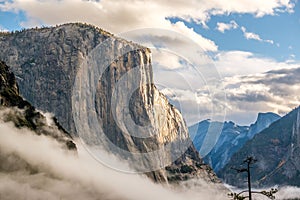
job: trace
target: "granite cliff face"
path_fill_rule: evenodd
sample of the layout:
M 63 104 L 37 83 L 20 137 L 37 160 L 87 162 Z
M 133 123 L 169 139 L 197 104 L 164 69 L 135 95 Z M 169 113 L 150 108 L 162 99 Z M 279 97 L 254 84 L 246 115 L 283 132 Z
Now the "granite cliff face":
M 73 31 L 72 27 L 77 27 L 74 25 L 63 27 L 25 30 L 8 35 L 3 35 L 0 38 L 1 53 L 0 58 L 9 65 L 16 76 L 19 84 L 21 95 L 36 107 L 45 111 L 52 112 L 57 116 L 58 120 L 67 131 L 74 132 L 74 127 L 71 108 L 71 96 L 72 86 L 80 63 L 95 46 L 110 36 L 107 32 L 102 34 L 100 30 L 83 27 L 78 27 Z
M 234 154 L 229 162 L 219 173 L 220 177 L 227 183 L 239 186 L 244 186 L 245 174 L 241 173 L 237 174 L 231 167 L 239 168 L 239 166 L 247 156 L 253 156 L 258 160 L 251 170 L 252 174 L 252 181 L 255 186 L 264 187 L 279 185 L 283 186 L 286 185 L 300 186 L 300 161 L 299 157 L 300 149 L 300 107 L 298 107 L 259 133 L 255 135 L 253 139 L 249 141 L 238 151 Z
M 247 137 L 250 139 L 252 139 L 255 135 L 271 125 L 274 122 L 280 119 L 281 117 L 278 115 L 274 113 L 269 112 L 267 113 L 259 113 L 257 119 L 255 123 L 250 125 L 249 130 L 248 134 L 247 132 Z
M 53 113 L 57 117 L 58 121 L 67 132 L 79 135 L 73 113 L 86 111 L 94 109 L 101 128 L 112 145 L 107 144 L 105 148 L 111 152 L 114 145 L 123 151 L 135 153 L 143 153 L 154 152 L 159 149 L 163 152 L 156 155 L 154 160 L 143 159 L 141 162 L 144 167 L 154 168 L 162 163 L 169 163 L 170 165 L 164 169 L 147 172 L 148 176 L 157 181 L 176 181 L 199 177 L 210 182 L 219 182 L 209 166 L 205 165 L 199 157 L 198 153 L 191 143 L 185 123 L 181 115 L 154 86 L 153 81 L 150 50 L 146 48 L 113 36 L 113 35 L 102 30 L 88 25 L 80 24 L 67 24 L 58 27 L 26 30 L 0 36 L 0 58 L 6 61 L 11 67 L 17 78 L 20 88 L 20 94 L 36 107 L 41 110 Z M 76 112 L 72 106 L 74 83 L 79 79 L 88 87 L 94 84 L 86 81 L 92 74 L 82 74 L 83 64 L 97 46 L 106 40 L 106 45 L 100 49 L 101 58 L 107 59 L 107 66 L 99 78 L 94 99 L 92 99 L 94 105 L 84 104 L 77 107 Z M 130 118 L 136 125 L 148 128 L 136 131 L 140 135 L 136 136 L 127 134 L 124 128 L 128 130 L 133 127 L 125 123 L 120 125 L 115 119 L 116 115 L 121 118 Z M 133 70 L 137 71 L 130 81 L 125 82 L 123 89 L 132 90 L 131 98 L 126 102 L 126 92 L 118 90 L 117 84 L 121 81 L 125 74 Z M 124 112 L 118 104 L 114 104 L 112 100 L 122 103 L 129 103 L 128 112 Z M 75 91 L 75 96 L 87 95 L 84 90 Z M 118 153 L 122 158 L 134 160 L 139 158 L 134 158 Z M 173 150 L 177 151 L 179 158 L 173 158 Z M 117 98 L 112 99 L 113 91 L 116 91 Z M 84 118 L 89 125 L 90 118 Z M 116 55 L 121 55 L 116 59 Z

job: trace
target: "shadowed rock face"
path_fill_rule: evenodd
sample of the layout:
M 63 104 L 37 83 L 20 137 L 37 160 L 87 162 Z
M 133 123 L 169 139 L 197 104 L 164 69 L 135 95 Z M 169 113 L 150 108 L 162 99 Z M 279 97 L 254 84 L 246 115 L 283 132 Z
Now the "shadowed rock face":
M 59 125 L 54 119 L 53 124 L 48 124 L 45 117 L 40 112 L 36 111 L 34 107 L 28 102 L 23 99 L 19 94 L 18 84 L 17 83 L 14 74 L 10 71 L 8 66 L 2 61 L 0 61 L 0 113 L 0 122 L 11 122 L 18 128 L 26 128 L 30 129 L 40 136 L 42 134 L 54 138 L 61 143 L 64 144 L 64 147 L 70 150 L 76 150 L 76 146 L 71 139 L 71 138 Z
M 250 140 L 258 133 L 264 129 L 268 127 L 274 122 L 281 118 L 280 116 L 274 113 L 259 113 L 257 119 L 255 123 L 248 126 L 242 126 L 238 125 L 233 122 L 212 122 L 209 120 L 205 120 L 198 123 L 190 127 L 189 128 L 193 141 L 197 150 L 201 150 L 205 136 L 209 138 L 208 131 L 208 127 L 218 129 L 218 127 L 222 127 L 222 131 L 215 145 L 207 155 L 203 158 L 204 162 L 210 165 L 217 174 L 229 161 L 231 157 L 240 149 L 244 146 L 246 142 Z
M 0 102 L 1 100 L 1 106 L 5 106 L 9 107 L 12 106 L 16 106 L 22 102 L 23 101 L 21 97 L 19 95 L 18 87 L 16 82 L 14 74 L 10 71 L 9 72 L 9 67 L 2 61 L 0 61 L 0 93 L 1 97 Z
M 82 24 L 67 24 L 52 28 L 32 29 L 0 36 L 0 48 L 4 50 L 0 52 L 0 59 L 4 60 L 9 64 L 16 75 L 20 88 L 20 93 L 30 102 L 39 109 L 53 113 L 57 118 L 62 127 L 71 133 L 77 134 L 73 116 L 72 99 L 73 85 L 80 72 L 83 61 L 91 54 L 95 47 L 105 41 L 109 40 L 105 48 L 101 49 L 102 58 L 113 59 L 115 54 L 122 55 L 116 60 L 112 60 L 99 79 L 95 96 L 95 110 L 102 130 L 112 144 L 126 151 L 138 153 L 151 152 L 163 148 L 163 154 L 158 154 L 155 160 L 143 160 L 142 165 L 150 167 L 160 162 L 167 162 L 175 160 L 168 168 L 147 173 L 148 176 L 157 181 L 176 181 L 199 177 L 210 182 L 219 182 L 209 166 L 204 165 L 195 148 L 191 143 L 185 123 L 181 115 L 156 88 L 153 84 L 150 50 L 133 43 L 115 37 L 111 34 L 94 27 Z M 124 88 L 129 90 L 134 89 L 129 101 L 129 113 L 122 112 L 118 106 L 112 106 L 112 94 L 118 82 L 129 70 L 137 70 L 136 74 Z M 142 138 L 126 134 L 114 118 L 112 110 L 113 108 L 118 116 L 130 117 L 135 124 L 149 128 L 138 133 L 142 135 L 150 135 L 150 137 Z M 123 92 L 117 90 L 117 101 L 122 103 L 126 99 Z M 173 158 L 172 150 L 178 151 L 181 156 L 177 159 Z M 89 109 L 90 105 L 80 106 L 79 110 Z M 140 86 L 133 89 L 132 82 Z M 136 49 L 124 53 L 124 49 Z M 111 150 L 113 146 L 107 145 L 107 150 Z M 82 77 L 84 83 L 87 78 Z M 126 127 L 130 125 L 122 124 Z M 139 158 L 130 158 L 134 160 Z M 188 148 L 184 148 L 189 144 Z
M 245 186 L 245 174 L 241 173 L 237 174 L 231 167 L 239 168 L 240 165 L 247 156 L 252 155 L 258 160 L 257 163 L 253 164 L 251 171 L 252 175 L 251 174 L 253 185 L 260 187 L 265 187 L 277 185 L 287 185 L 300 186 L 300 153 L 300 106 L 272 124 L 267 128 L 255 135 L 253 139 L 249 141 L 238 151 L 232 157 L 228 164 L 218 173 L 223 180 L 230 184 L 240 186 Z

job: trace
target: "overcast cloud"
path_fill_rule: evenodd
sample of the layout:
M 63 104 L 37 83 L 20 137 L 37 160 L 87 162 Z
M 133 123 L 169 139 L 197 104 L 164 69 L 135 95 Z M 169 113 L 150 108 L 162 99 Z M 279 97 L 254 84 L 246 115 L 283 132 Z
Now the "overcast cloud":
M 300 98 L 298 94 L 300 90 L 300 67 L 291 69 L 273 70 L 265 73 L 253 75 L 243 76 L 228 77 L 224 79 L 224 84 L 226 89 L 227 105 L 228 111 L 227 118 L 235 120 L 239 117 L 234 115 L 237 113 L 248 113 L 248 116 L 245 115 L 245 122 L 250 115 L 254 121 L 257 112 L 266 112 L 271 111 L 283 115 L 291 111 L 291 109 L 300 105 Z
M 163 89 L 162 92 L 167 95 L 173 104 L 180 108 L 186 121 L 190 125 L 204 119 L 211 119 L 220 121 L 229 120 L 245 125 L 255 122 L 258 112 L 274 112 L 283 115 L 287 113 L 292 109 L 300 105 L 300 98 L 298 94 L 300 90 L 300 66 L 295 64 L 288 68 L 287 64 L 286 68 L 253 74 L 247 75 L 232 75 L 224 77 L 220 81 L 221 86 L 218 87 L 210 91 L 205 82 L 196 89 L 192 87 L 187 87 L 183 88 L 185 84 L 181 84 L 181 89 L 171 82 L 178 83 L 176 76 L 170 76 L 169 80 L 162 78 L 167 76 L 161 72 L 155 74 L 168 83 L 163 84 L 168 85 L 167 89 Z M 282 67 L 285 63 L 280 63 L 279 66 Z M 223 112 L 226 108 L 226 113 Z

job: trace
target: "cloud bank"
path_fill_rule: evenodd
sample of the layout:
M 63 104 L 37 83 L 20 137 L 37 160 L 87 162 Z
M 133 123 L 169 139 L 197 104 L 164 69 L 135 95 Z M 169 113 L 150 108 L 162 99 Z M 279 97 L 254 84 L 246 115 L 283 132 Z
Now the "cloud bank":
M 243 75 L 250 75 L 262 73 L 273 70 L 286 69 L 295 68 L 300 67 L 300 63 L 291 60 L 279 62 L 274 59 L 257 55 L 251 52 L 243 51 L 219 51 L 214 57 L 214 63 L 217 69 L 221 74 L 224 77 Z
M 4 200 L 27 199 L 36 200 L 41 198 L 52 200 L 60 199 L 115 200 L 138 200 L 143 199 L 148 200 L 159 199 L 171 199 L 175 200 L 192 199 L 213 199 L 220 200 L 225 198 L 222 194 L 217 194 L 210 186 L 200 182 L 197 183 L 198 187 L 191 188 L 191 187 L 179 190 L 168 187 L 155 184 L 145 177 L 137 174 L 125 174 L 106 167 L 97 162 L 79 145 L 78 156 L 75 155 L 62 149 L 60 144 L 55 141 L 44 136 L 38 136 L 28 130 L 23 130 L 17 129 L 9 124 L 0 123 L 0 199 Z M 114 159 L 114 155 L 110 155 Z M 123 165 L 120 161 L 119 165 Z
M 289 112 L 294 108 L 300 105 L 300 98 L 298 94 L 300 87 L 300 67 L 296 68 L 286 69 L 267 71 L 269 72 L 253 75 L 229 77 L 224 79 L 227 100 L 226 104 L 228 108 L 227 118 L 236 120 L 242 116 L 245 116 L 244 122 L 252 118 L 252 121 L 254 121 L 258 112 L 266 112 L 271 111 L 283 115 Z M 247 113 L 247 115 L 242 115 L 238 116 L 238 114 Z
M 46 136 L 38 136 L 26 129 L 21 130 L 14 128 L 12 124 L 0 123 L 0 196 L 1 200 L 29 199 L 34 200 L 42 199 L 55 200 L 59 199 L 90 200 L 141 200 L 139 199 L 151 200 L 155 199 L 160 200 L 170 199 L 175 200 L 182 200 L 186 199 L 195 200 L 204 200 L 208 199 L 217 200 L 221 200 L 226 199 L 226 192 L 218 189 L 212 189 L 216 187 L 197 180 L 193 180 L 182 184 L 177 187 L 164 186 L 155 184 L 148 179 L 138 174 L 130 174 L 122 173 L 106 167 L 95 161 L 85 150 L 82 146 L 78 145 L 78 156 L 61 148 L 61 144 L 57 143 L 54 139 L 47 138 Z M 280 189 L 275 199 L 293 198 L 298 197 L 300 193 L 300 189 L 295 187 L 285 187 Z M 109 155 L 114 159 L 114 155 Z M 119 165 L 124 165 L 120 161 Z
M 203 25 L 209 20 L 211 15 L 217 15 L 232 13 L 241 13 L 239 14 L 249 13 L 259 17 L 267 15 L 274 15 L 281 12 L 293 12 L 294 5 L 293 1 L 287 0 L 270 0 L 265 2 L 249 0 L 236 1 L 222 1 L 190 0 L 191 1 L 177 0 L 172 1 L 162 0 L 145 1 L 139 0 L 117 0 L 113 1 L 105 0 L 98 1 L 92 0 L 57 0 L 49 1 L 29 0 L 25 1 L 19 0 L 14 0 L 11 2 L 5 2 L 0 8 L 5 11 L 11 10 L 16 11 L 20 10 L 25 11 L 29 19 L 37 19 L 50 24 L 62 23 L 66 21 L 87 21 L 91 23 L 99 24 L 100 23 L 106 27 L 110 27 L 115 31 L 128 27 L 139 26 L 148 27 L 154 25 L 161 25 L 166 22 L 165 18 L 176 17 L 186 21 L 193 21 Z M 60 15 L 51 15 L 54 12 Z
M 174 71 L 160 68 L 159 70 L 155 70 L 154 76 L 158 83 L 162 83 L 166 87 L 161 90 L 170 100 L 176 107 L 181 109 L 184 117 L 189 125 L 205 119 L 211 119 L 219 121 L 224 121 L 224 110 L 226 110 L 225 120 L 231 120 L 239 124 L 246 125 L 255 122 L 258 112 L 274 112 L 282 115 L 288 112 L 300 104 L 300 100 L 298 95 L 300 80 L 299 82 L 300 73 L 299 75 L 300 64 L 296 62 L 281 62 L 268 58 L 261 57 L 250 52 L 240 51 L 219 52 L 214 58 L 213 62 L 214 66 L 221 74 L 220 79 L 210 83 L 206 81 L 205 72 L 203 78 L 199 77 L 194 71 L 187 67 L 178 69 Z M 183 84 L 186 79 L 189 85 Z M 225 93 L 226 98 L 221 95 Z
M 151 1 L 135 0 L 103 0 L 99 1 L 93 0 L 54 0 L 50 1 L 30 0 L 13 0 L 4 2 L 0 6 L 0 10 L 4 11 L 23 12 L 27 18 L 20 24 L 24 27 L 29 27 L 38 26 L 42 24 L 52 25 L 75 21 L 91 23 L 115 33 L 125 32 L 131 30 L 143 28 L 154 28 L 171 29 L 190 36 L 194 40 L 200 44 L 203 48 L 209 51 L 217 51 L 217 45 L 212 41 L 198 34 L 192 29 L 183 24 L 182 21 L 194 22 L 207 28 L 206 23 L 212 15 L 220 15 L 232 13 L 238 13 L 243 14 L 248 13 L 260 17 L 267 15 L 273 15 L 283 12 L 293 12 L 294 6 L 293 1 L 287 0 L 278 0 L 260 1 L 246 0 L 222 1 L 190 0 L 191 1 L 177 0 L 170 1 L 164 0 L 155 0 Z M 169 18 L 176 18 L 182 20 L 178 23 L 172 24 Z M 222 30 L 227 28 L 220 25 Z M 235 26 L 233 23 L 231 26 Z

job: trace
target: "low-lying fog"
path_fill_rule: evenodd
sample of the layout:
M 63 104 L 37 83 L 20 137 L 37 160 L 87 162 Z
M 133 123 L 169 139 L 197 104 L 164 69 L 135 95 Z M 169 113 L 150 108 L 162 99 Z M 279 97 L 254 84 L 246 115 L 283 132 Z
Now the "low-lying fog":
M 187 187 L 172 188 L 168 186 L 163 186 L 152 182 L 144 176 L 136 174 L 128 174 L 119 172 L 102 165 L 91 157 L 81 145 L 77 141 L 78 154 L 64 150 L 61 145 L 53 139 L 45 136 L 38 136 L 30 131 L 25 129 L 16 129 L 12 124 L 4 123 L 0 123 L 0 200 L 32 200 L 43 199 L 52 200 L 56 199 L 101 200 L 161 200 L 197 200 L 220 200 L 229 199 L 224 192 L 211 189 L 211 186 L 203 183 L 191 184 Z M 300 196 L 300 189 L 291 187 L 286 187 L 278 193 L 278 198 L 282 198 L 286 197 L 293 198 Z

